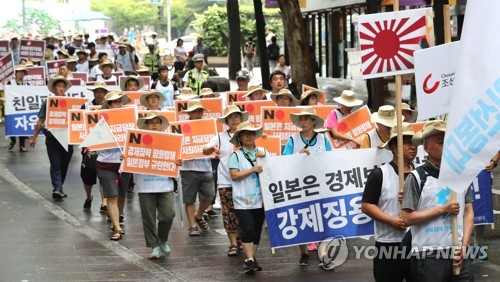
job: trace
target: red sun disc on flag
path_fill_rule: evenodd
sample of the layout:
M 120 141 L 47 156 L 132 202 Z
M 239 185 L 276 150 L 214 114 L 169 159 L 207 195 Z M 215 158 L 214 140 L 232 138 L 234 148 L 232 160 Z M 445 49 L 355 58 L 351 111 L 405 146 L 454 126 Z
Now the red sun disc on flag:
M 29 41 L 27 42 L 27 46 L 29 46 L 33 43 L 30 41 Z
M 276 113 L 276 118 L 281 120 L 282 119 L 285 117 L 285 114 L 283 110 L 277 110 Z

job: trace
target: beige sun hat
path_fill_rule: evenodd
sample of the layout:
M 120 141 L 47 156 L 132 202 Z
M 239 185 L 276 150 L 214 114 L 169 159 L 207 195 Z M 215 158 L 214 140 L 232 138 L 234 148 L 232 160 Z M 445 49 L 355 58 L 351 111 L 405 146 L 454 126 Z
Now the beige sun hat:
M 150 96 L 154 95 L 158 96 L 159 102 L 158 100 L 158 105 L 161 107 L 163 104 L 165 100 L 165 99 L 161 92 L 160 92 L 156 90 L 152 89 L 148 91 L 150 92 L 145 93 L 140 96 L 140 104 L 145 107 L 149 108 L 150 107 L 148 102 L 147 99 Z
M 139 65 L 139 66 L 136 70 L 137 73 L 142 72 L 146 72 L 150 73 L 150 71 L 148 67 L 144 65 Z
M 188 101 L 188 106 L 186 110 L 182 110 L 182 112 L 188 113 L 200 108 L 206 111 L 210 111 L 208 109 L 204 108 L 200 100 L 198 99 L 192 99 Z
M 67 80 L 67 79 L 60 75 L 52 79 L 50 79 L 47 85 L 48 89 L 51 93 L 55 94 L 54 88 L 54 84 L 59 81 L 61 81 L 65 82 L 66 86 L 66 88 L 65 92 L 72 86 L 71 82 Z
M 415 110 L 412 110 L 410 106 L 406 103 L 402 103 L 401 105 L 402 107 L 402 111 L 406 110 L 411 112 L 411 120 L 408 122 L 415 122 L 417 118 L 418 114 L 419 113 Z
M 26 67 L 27 66 L 19 65 L 15 67 L 15 72 L 21 71 L 25 73 L 26 76 L 28 73 L 28 71 Z
M 241 97 L 245 98 L 250 96 L 254 93 L 258 91 L 266 91 L 259 85 L 252 85 L 248 87 L 248 92 L 244 95 Z
M 94 56 L 88 60 L 92 62 L 97 62 L 99 60 L 98 57 L 99 56 Z
M 94 83 L 92 87 L 88 88 L 87 89 L 91 91 L 94 91 L 98 89 L 103 89 L 108 92 L 110 91 L 107 88 L 107 86 L 105 82 L 101 81 L 98 81 Z
M 195 55 L 194 55 L 192 59 L 193 62 L 203 61 L 204 59 L 204 55 L 200 53 Z
M 131 101 L 129 97 L 127 95 L 120 91 L 111 91 L 106 94 L 103 101 L 101 105 L 102 105 L 101 109 L 109 109 L 107 101 L 114 101 L 120 99 L 121 99 L 124 105 L 127 104 L 129 104 Z
M 290 116 L 292 122 L 299 128 L 301 128 L 299 120 L 300 115 L 301 116 L 312 116 L 315 120 L 314 130 L 315 129 L 319 129 L 323 127 L 324 123 L 324 119 L 323 119 L 317 115 L 315 110 L 311 107 L 302 107 L 300 113 L 291 113 Z
M 197 95 L 193 93 L 192 89 L 188 87 L 186 87 L 181 89 L 180 90 L 180 94 L 174 97 L 177 99 L 180 100 L 189 100 L 198 97 Z
M 82 47 L 80 48 L 76 51 L 76 54 L 82 53 L 88 56 L 90 54 L 85 50 L 86 49 Z
M 138 89 L 142 89 L 145 83 L 143 78 L 133 75 L 128 75 L 130 76 L 123 77 L 121 78 L 120 83 L 120 88 L 122 91 L 126 91 L 126 85 L 129 80 L 135 80 L 137 81 L 139 86 Z
M 40 61 L 40 59 L 38 58 L 31 58 L 31 62 L 34 63 L 39 63 Z
M 108 59 L 105 59 L 99 66 L 99 68 L 102 72 L 102 68 L 107 65 L 111 65 L 114 70 L 115 66 L 115 65 L 112 60 Z
M 395 110 L 393 106 L 389 105 L 384 105 L 379 107 L 378 112 L 372 114 L 371 116 L 371 120 L 372 122 L 381 124 L 388 127 L 393 127 L 397 125 L 396 111 Z
M 347 107 L 353 107 L 361 105 L 363 102 L 362 100 L 356 99 L 356 94 L 354 91 L 350 90 L 344 90 L 340 96 L 333 99 L 336 102 Z
M 417 132 L 415 134 L 412 139 L 412 143 L 416 145 L 422 145 L 424 142 L 424 140 L 436 134 L 441 133 L 445 133 L 446 131 L 446 122 L 441 120 L 435 120 L 429 122 L 425 124 L 422 130 Z
M 34 67 L 34 65 L 32 61 L 28 60 L 24 65 L 25 68 Z
M 67 59 L 66 62 L 67 64 L 71 63 L 75 63 L 76 65 L 77 61 L 74 57 L 71 57 Z
M 68 57 L 69 57 L 69 55 L 67 51 L 63 49 L 61 49 L 57 51 L 57 54 L 62 54 Z
M 248 112 L 244 111 L 241 111 L 239 107 L 235 105 L 231 105 L 227 107 L 226 107 L 224 111 L 224 115 L 217 118 L 219 122 L 228 125 L 227 122 L 227 117 L 232 114 L 235 113 L 241 113 L 241 121 L 244 122 L 248 120 Z
M 408 123 L 404 122 L 402 125 L 402 135 L 405 136 L 414 136 L 415 134 L 413 128 L 410 123 Z M 391 132 L 389 140 L 383 144 L 378 147 L 383 148 L 389 150 L 389 144 L 390 144 L 392 139 L 396 138 L 398 136 L 397 127 L 398 126 L 395 126 L 391 128 Z
M 263 128 L 261 127 L 252 127 L 252 123 L 250 121 L 246 121 L 239 124 L 233 136 L 230 140 L 231 143 L 236 146 L 241 146 L 239 138 L 240 133 L 244 131 L 252 131 L 256 133 L 255 139 L 256 139 L 262 136 L 263 132 Z
M 202 88 L 200 91 L 199 98 L 204 98 L 205 96 L 214 95 L 214 98 L 216 98 L 220 97 L 220 93 L 214 92 L 213 91 L 211 88 Z
M 313 95 L 315 95 L 318 101 L 321 100 L 322 96 L 323 95 L 321 91 L 315 90 L 308 90 L 301 94 L 299 102 L 301 105 L 303 101 L 304 100 L 310 96 Z
M 270 96 L 273 102 L 274 101 L 277 105 L 277 98 L 280 96 L 285 96 L 291 99 L 291 105 L 289 106 L 295 106 L 299 104 L 299 102 L 294 96 L 289 89 L 282 89 L 277 93 L 272 93 Z
M 155 118 L 159 118 L 161 121 L 160 131 L 164 131 L 168 128 L 169 124 L 169 122 L 167 118 L 159 113 L 154 111 L 148 113 L 145 117 L 141 118 L 140 117 L 137 121 L 138 130 L 139 129 L 147 130 L 146 121 L 151 120 Z

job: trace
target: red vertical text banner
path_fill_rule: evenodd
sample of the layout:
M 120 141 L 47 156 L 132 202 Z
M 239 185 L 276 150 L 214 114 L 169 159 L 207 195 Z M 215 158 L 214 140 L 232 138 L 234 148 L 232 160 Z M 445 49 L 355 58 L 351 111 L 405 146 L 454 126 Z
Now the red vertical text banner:
M 156 131 L 129 129 L 127 133 L 124 152 L 123 171 L 131 173 L 136 173 L 169 177 L 177 177 L 179 168 L 175 163 L 176 160 L 181 158 L 181 152 L 183 135 L 179 134 L 174 134 Z
M 170 133 L 183 134 L 183 138 L 182 159 L 186 160 L 191 159 L 209 158 L 214 156 L 214 154 L 207 156 L 203 154 L 203 147 L 217 134 L 216 119 L 201 119 L 199 120 L 192 120 L 171 122 L 169 128 Z
M 47 99 L 47 109 L 45 122 L 45 126 L 47 129 L 60 128 L 68 128 L 68 119 L 67 117 L 69 109 L 80 109 L 82 105 L 89 101 L 87 98 L 78 98 L 59 96 L 49 96 Z

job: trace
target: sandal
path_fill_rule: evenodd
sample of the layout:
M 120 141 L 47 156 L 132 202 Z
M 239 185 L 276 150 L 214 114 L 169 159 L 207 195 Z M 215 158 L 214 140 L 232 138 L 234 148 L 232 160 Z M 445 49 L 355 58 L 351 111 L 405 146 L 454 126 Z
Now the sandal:
M 200 235 L 200 231 L 199 231 L 197 226 L 192 226 L 194 227 L 190 227 L 188 230 L 188 235 L 191 236 L 198 236 Z
M 15 143 L 10 143 L 7 148 L 8 148 L 9 151 L 11 151 L 15 145 Z
M 110 238 L 110 240 L 117 241 L 121 240 L 122 238 L 121 230 L 117 230 L 119 231 L 115 231 Z
M 20 147 L 20 152 L 28 152 L 28 150 L 24 147 Z
M 231 256 L 238 256 L 239 254 L 239 250 L 237 246 L 232 245 L 229 247 L 228 254 L 226 255 Z
M 239 250 L 243 250 L 241 239 L 242 238 L 237 238 L 237 246 Z
M 196 218 L 194 218 L 197 223 L 201 229 L 203 231 L 207 231 L 209 230 L 209 226 L 208 224 L 203 218 L 199 219 L 195 217 Z

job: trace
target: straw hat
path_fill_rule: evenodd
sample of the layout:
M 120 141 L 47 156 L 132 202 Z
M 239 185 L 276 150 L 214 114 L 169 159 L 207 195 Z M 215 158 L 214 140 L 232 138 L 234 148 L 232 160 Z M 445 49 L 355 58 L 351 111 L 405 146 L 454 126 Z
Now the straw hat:
M 388 127 L 393 127 L 397 125 L 396 111 L 395 110 L 393 106 L 389 105 L 384 105 L 379 107 L 378 112 L 372 114 L 371 116 L 371 120 L 372 122 L 381 124 Z
M 441 133 L 445 133 L 446 129 L 446 122 L 441 120 L 435 120 L 425 124 L 423 129 L 415 134 L 412 139 L 412 143 L 416 145 L 422 145 L 424 142 L 424 140 L 436 134 Z
M 161 92 L 157 91 L 158 90 L 151 89 L 149 92 L 145 93 L 140 96 L 140 101 L 141 105 L 148 108 L 150 107 L 148 102 L 147 99 L 150 96 L 154 95 L 158 96 L 159 102 L 158 100 L 158 105 L 161 107 L 163 104 L 165 100 L 165 99 Z
M 411 112 L 411 117 L 409 122 L 415 122 L 417 118 L 418 114 L 419 113 L 415 110 L 412 110 L 410 106 L 406 103 L 402 103 L 401 106 L 402 104 L 402 111 L 406 110 Z
M 97 62 L 99 60 L 98 57 L 99 56 L 94 56 L 88 60 L 91 62 Z
M 180 100 L 190 100 L 190 99 L 198 97 L 197 95 L 193 93 L 192 89 L 188 87 L 186 87 L 181 89 L 180 90 L 180 94 L 175 97 L 176 98 Z
M 198 99 L 190 99 L 188 103 L 188 107 L 186 110 L 182 110 L 182 112 L 188 113 L 201 108 L 202 109 L 206 111 L 210 111 L 208 109 L 204 108 L 200 100 Z
M 354 91 L 348 90 L 344 90 L 341 95 L 340 97 L 337 97 L 333 99 L 336 102 L 347 107 L 352 107 L 361 105 L 363 102 L 362 100 L 356 99 L 356 94 Z
M 244 111 L 242 112 L 238 106 L 234 105 L 229 105 L 231 106 L 226 107 L 224 111 L 224 115 L 217 118 L 219 122 L 224 123 L 222 124 L 228 125 L 227 122 L 227 117 L 232 114 L 235 113 L 241 113 L 241 121 L 244 122 L 248 120 L 248 112 Z
M 99 68 L 101 71 L 103 67 L 107 65 L 113 66 L 112 67 L 114 70 L 115 66 L 115 65 L 112 60 L 109 59 L 105 59 L 99 66 Z
M 324 123 L 324 119 L 321 118 L 317 115 L 315 110 L 311 107 L 302 107 L 300 113 L 292 113 L 290 114 L 291 120 L 298 128 L 301 128 L 299 120 L 300 115 L 301 116 L 310 116 L 314 118 L 315 122 L 314 129 L 319 129 L 323 127 Z
M 108 92 L 104 98 L 101 109 L 109 109 L 108 105 L 108 101 L 114 101 L 120 99 L 121 99 L 124 105 L 130 103 L 131 101 L 129 97 L 127 95 L 120 91 L 110 91 L 112 92 Z
M 241 96 L 244 98 L 249 97 L 254 93 L 258 91 L 266 91 L 259 85 L 253 85 L 248 87 L 248 91 L 245 95 Z
M 246 121 L 239 124 L 236 131 L 233 136 L 230 140 L 231 143 L 236 146 L 241 146 L 239 138 L 240 133 L 244 131 L 252 131 L 256 133 L 255 139 L 256 139 L 262 136 L 263 132 L 263 131 L 262 127 L 252 127 L 252 123 L 250 121 Z
M 396 138 L 398 136 L 397 127 L 398 126 L 395 126 L 391 128 L 391 132 L 389 140 L 385 143 L 379 146 L 380 148 L 384 148 L 388 150 L 390 149 L 389 147 L 389 143 L 390 145 L 392 139 Z M 415 134 L 413 128 L 410 123 L 406 123 L 406 122 L 402 124 L 402 135 L 405 136 L 414 136 Z
M 40 61 L 40 59 L 36 58 L 31 58 L 31 62 L 34 63 L 39 63 Z
M 54 78 L 49 80 L 48 85 L 47 85 L 50 92 L 55 94 L 54 85 L 57 82 L 61 81 L 65 82 L 66 86 L 66 88 L 65 92 L 72 86 L 71 82 L 67 80 L 67 79 L 62 76 L 59 75 Z
M 299 103 L 302 104 L 303 100 L 307 99 L 309 96 L 314 95 L 315 95 L 318 101 L 321 100 L 322 96 L 322 92 L 317 90 L 308 90 L 301 94 L 300 98 Z
M 88 89 L 88 90 L 93 91 L 97 90 L 98 89 L 103 89 L 107 92 L 109 92 L 109 89 L 108 91 L 106 83 L 101 81 L 96 81 L 98 82 L 95 82 L 93 86 L 89 88 Z
M 295 106 L 299 104 L 299 102 L 294 96 L 289 89 L 282 89 L 277 93 L 272 93 L 270 97 L 277 105 L 277 98 L 280 96 L 285 96 L 291 99 L 291 105 L 289 106 Z
M 145 117 L 137 119 L 137 125 L 139 129 L 147 130 L 146 123 L 146 121 L 151 120 L 155 118 L 159 118 L 161 120 L 160 131 L 164 131 L 168 128 L 169 124 L 169 123 L 168 119 L 164 116 L 157 112 L 150 112 Z
M 76 52 L 76 54 L 82 53 L 88 56 L 89 55 L 83 47 L 79 48 Z
M 28 69 L 27 71 L 26 66 L 20 65 L 19 65 L 15 67 L 15 72 L 21 71 L 25 73 L 26 76 L 28 73 Z
M 28 61 L 25 62 L 24 67 L 26 68 L 33 67 L 34 66 L 33 62 L 28 60 Z
M 140 77 L 138 77 L 134 75 L 130 75 L 123 78 L 121 78 L 120 83 L 120 88 L 122 91 L 126 91 L 126 85 L 129 80 L 135 80 L 137 81 L 139 86 L 138 89 L 142 89 L 142 88 L 144 85 L 144 79 Z
M 71 63 L 75 63 L 76 65 L 77 61 L 74 57 L 71 57 L 67 59 L 66 62 L 67 64 Z
M 69 57 L 69 55 L 67 51 L 63 49 L 61 49 L 57 51 L 58 56 L 60 54 L 66 55 L 65 56 Z
M 137 73 L 142 72 L 148 72 L 149 75 L 150 71 L 148 67 L 143 65 L 139 65 L 139 66 L 136 70 Z
M 214 95 L 214 98 L 216 98 L 220 97 L 220 94 L 216 92 L 212 92 L 214 91 L 210 88 L 202 88 L 200 91 L 199 98 L 204 98 L 205 96 Z

